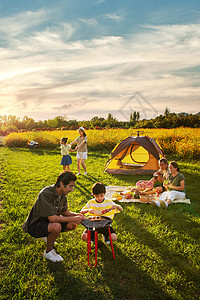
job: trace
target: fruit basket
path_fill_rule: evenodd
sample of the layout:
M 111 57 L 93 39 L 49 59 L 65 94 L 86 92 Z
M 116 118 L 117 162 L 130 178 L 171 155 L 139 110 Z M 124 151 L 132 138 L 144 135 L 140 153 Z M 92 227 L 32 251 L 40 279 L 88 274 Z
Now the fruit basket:
M 151 181 L 147 181 L 141 180 L 137 182 L 136 185 L 139 191 L 150 190 L 153 188 L 154 183 Z

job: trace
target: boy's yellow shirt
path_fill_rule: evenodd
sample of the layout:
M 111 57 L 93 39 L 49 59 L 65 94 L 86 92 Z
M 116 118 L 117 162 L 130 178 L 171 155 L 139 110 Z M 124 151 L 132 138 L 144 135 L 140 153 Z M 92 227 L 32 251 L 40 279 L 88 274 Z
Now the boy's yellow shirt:
M 92 209 L 96 212 L 95 213 L 94 215 L 100 215 L 102 214 L 102 210 L 106 209 L 110 209 L 112 206 L 117 204 L 112 201 L 112 200 L 104 198 L 105 199 L 101 202 L 97 202 L 95 198 L 90 200 L 89 200 L 86 205 L 81 210 Z M 105 216 L 106 216 L 112 219 L 114 219 L 113 218 L 115 214 L 121 212 L 117 209 L 114 209 L 102 215 Z M 88 214 L 90 215 L 89 212 Z M 93 215 L 92 213 L 91 215 Z

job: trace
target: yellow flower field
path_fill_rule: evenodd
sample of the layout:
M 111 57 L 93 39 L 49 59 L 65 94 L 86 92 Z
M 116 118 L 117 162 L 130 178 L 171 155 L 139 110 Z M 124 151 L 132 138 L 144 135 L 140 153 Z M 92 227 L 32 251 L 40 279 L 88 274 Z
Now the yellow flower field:
M 140 129 L 140 135 L 147 135 L 155 139 L 159 143 L 163 150 L 165 154 L 174 154 L 178 157 L 183 158 L 198 159 L 200 155 L 200 128 L 193 129 L 191 128 L 178 128 L 174 129 Z M 18 133 L 12 133 L 7 136 L 5 140 L 6 146 L 11 147 L 27 147 L 27 143 L 33 140 L 39 143 L 39 148 L 59 148 L 60 142 L 61 137 L 68 137 L 68 141 L 69 143 L 75 139 L 78 135 L 78 132 L 76 130 L 72 130 L 66 131 L 57 130 L 55 131 L 28 132 Z M 88 149 L 91 151 L 106 150 L 104 151 L 110 152 L 118 142 L 129 136 L 137 136 L 137 129 L 105 129 L 103 130 L 87 130 L 86 132 L 88 139 Z

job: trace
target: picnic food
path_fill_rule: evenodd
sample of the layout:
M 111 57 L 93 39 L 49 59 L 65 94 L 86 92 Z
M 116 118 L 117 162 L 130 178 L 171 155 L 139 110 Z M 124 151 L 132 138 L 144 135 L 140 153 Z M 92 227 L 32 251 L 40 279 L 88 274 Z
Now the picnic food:
M 131 199 L 132 197 L 131 193 L 127 193 L 126 195 L 125 193 L 125 199 Z
M 153 188 L 154 183 L 151 181 L 147 181 L 141 180 L 137 182 L 136 185 L 140 191 L 144 191 L 145 189 L 149 189 L 149 190 Z
M 127 187 L 126 189 L 127 191 L 132 189 L 132 187 Z
M 115 198 L 121 195 L 117 192 L 114 192 L 112 195 L 113 198 Z
M 125 199 L 131 199 L 134 195 L 134 193 L 130 191 L 129 191 L 125 193 Z
M 140 199 L 140 198 L 139 194 L 135 194 L 134 197 L 134 199 Z
M 170 181 L 165 179 L 164 182 L 165 186 L 166 185 L 170 183 Z
M 123 189 L 119 188 L 115 190 L 117 191 L 115 192 L 123 192 Z
M 102 210 L 102 212 L 100 213 L 104 214 L 112 210 L 114 208 L 110 208 Z
M 119 194 L 121 193 L 115 192 L 112 194 L 112 197 L 118 199 L 116 200 L 121 200 L 123 198 L 122 195 Z
M 131 190 L 131 192 L 135 192 L 138 188 L 136 187 L 132 187 Z
M 103 219 L 99 216 L 92 216 L 88 218 L 90 219 L 88 220 L 93 221 L 98 221 Z

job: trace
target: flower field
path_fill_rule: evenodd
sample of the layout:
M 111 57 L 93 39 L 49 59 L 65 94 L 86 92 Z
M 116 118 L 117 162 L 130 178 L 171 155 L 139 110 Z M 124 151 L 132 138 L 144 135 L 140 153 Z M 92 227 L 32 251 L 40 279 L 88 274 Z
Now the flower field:
M 147 135 L 155 139 L 160 145 L 166 155 L 172 154 L 179 158 L 198 159 L 200 155 L 200 128 L 193 129 L 191 128 L 178 128 L 174 129 L 140 129 L 140 135 Z M 55 131 L 30 132 L 16 133 L 10 133 L 5 139 L 6 146 L 11 147 L 27 147 L 27 143 L 33 140 L 39 143 L 39 147 L 44 149 L 47 148 L 59 148 L 61 137 L 68 137 L 68 143 L 72 141 L 78 136 L 78 132 L 75 130 L 65 131 L 57 130 Z M 118 142 L 129 136 L 137 136 L 137 129 L 105 129 L 103 130 L 87 130 L 86 132 L 88 139 L 88 147 L 89 151 L 98 151 L 98 150 L 110 152 Z

